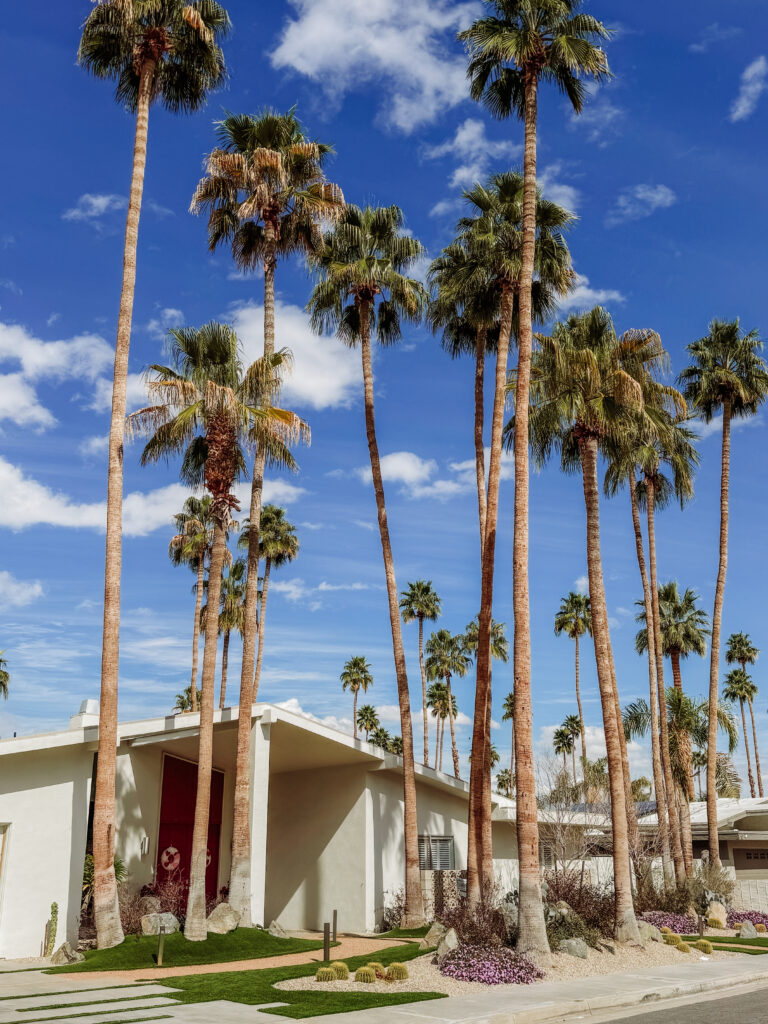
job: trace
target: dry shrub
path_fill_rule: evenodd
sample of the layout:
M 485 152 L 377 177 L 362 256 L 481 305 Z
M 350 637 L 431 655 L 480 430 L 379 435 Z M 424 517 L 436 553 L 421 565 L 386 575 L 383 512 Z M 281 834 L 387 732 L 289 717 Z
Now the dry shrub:
M 588 929 L 595 929 L 603 935 L 612 936 L 614 931 L 615 915 L 615 895 L 611 888 L 598 886 L 583 880 L 581 872 L 577 870 L 570 871 L 546 872 L 545 879 L 547 886 L 546 900 L 550 906 L 560 901 L 565 902 L 582 920 Z
M 118 894 L 120 917 L 123 931 L 125 935 L 138 935 L 142 933 L 141 920 L 143 913 L 141 906 L 141 893 L 128 891 L 125 887 L 120 887 Z
M 498 887 L 494 884 L 485 886 L 480 899 L 476 904 L 471 904 L 467 901 L 460 902 L 457 906 L 446 908 L 440 920 L 442 924 L 455 930 L 461 943 L 474 946 L 500 946 L 505 943 L 507 936 L 507 925 L 504 917 L 499 909 L 500 900 Z
M 400 927 L 402 921 L 405 915 L 405 892 L 404 888 L 400 888 L 391 893 L 389 901 L 384 906 L 382 917 L 382 931 L 388 931 L 394 928 Z

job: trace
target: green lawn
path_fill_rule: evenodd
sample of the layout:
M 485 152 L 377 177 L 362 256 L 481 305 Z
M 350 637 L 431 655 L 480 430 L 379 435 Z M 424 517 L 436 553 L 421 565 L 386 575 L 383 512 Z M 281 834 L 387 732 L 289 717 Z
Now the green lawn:
M 385 932 L 378 934 L 378 938 L 424 938 L 429 931 L 430 925 L 426 925 L 421 927 L 409 929 L 405 929 L 397 927 Z
M 438 993 L 380 993 L 365 992 L 364 986 L 352 986 L 350 993 L 311 991 L 281 991 L 272 987 L 276 982 L 293 978 L 313 976 L 317 967 L 316 963 L 291 967 L 169 978 L 162 984 L 178 990 L 179 1002 L 196 1003 L 222 999 L 251 1005 L 263 1003 L 285 1002 L 287 1006 L 261 1011 L 293 1018 L 298 1018 L 343 1012 L 358 1011 L 374 1007 L 394 1005 L 443 997 Z M 393 961 L 403 962 L 424 954 L 415 943 L 401 945 L 376 952 L 374 958 L 386 966 Z M 371 959 L 370 955 L 345 959 L 351 972 Z
M 242 928 L 225 935 L 210 934 L 204 942 L 190 942 L 179 932 L 165 937 L 163 967 L 209 964 L 260 958 L 312 950 L 322 949 L 322 941 L 291 938 L 276 938 L 264 930 Z M 87 971 L 110 971 L 149 968 L 156 966 L 158 936 L 128 936 L 119 946 L 109 949 L 86 951 L 85 960 L 75 965 L 52 968 L 49 973 L 75 973 Z
M 752 938 L 742 938 L 726 936 L 705 936 L 706 941 L 710 942 L 714 949 L 726 951 L 741 952 L 756 955 L 762 955 L 768 953 L 768 936 L 760 936 Z M 691 943 L 698 941 L 698 935 L 694 936 L 684 936 L 685 941 Z M 738 947 L 753 947 L 751 948 L 736 948 Z

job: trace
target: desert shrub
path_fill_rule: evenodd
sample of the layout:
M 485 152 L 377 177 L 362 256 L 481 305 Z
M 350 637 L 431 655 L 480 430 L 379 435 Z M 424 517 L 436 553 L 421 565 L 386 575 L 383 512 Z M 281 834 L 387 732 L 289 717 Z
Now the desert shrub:
M 690 897 L 690 901 L 695 910 L 702 916 L 706 915 L 710 903 L 716 901 L 726 905 L 731 901 L 735 887 L 735 880 L 728 874 L 724 868 L 715 866 L 709 862 L 705 862 L 698 865 L 692 878 L 688 880 L 687 887 Z
M 143 915 L 140 893 L 127 891 L 122 886 L 118 891 L 118 902 L 122 928 L 125 935 L 138 935 L 142 933 L 141 920 Z
M 668 891 L 663 889 L 657 890 L 654 905 L 647 909 L 651 910 L 660 911 L 677 915 L 686 915 L 692 901 L 688 881 Z
M 400 927 L 405 914 L 405 892 L 404 888 L 400 888 L 389 894 L 389 899 L 384 907 L 382 917 L 382 931 L 388 931 L 394 928 Z
M 505 919 L 498 908 L 500 901 L 495 887 L 486 887 L 477 903 L 470 906 L 467 900 L 455 907 L 446 909 L 440 922 L 448 928 L 453 928 L 462 944 L 485 947 L 503 945 L 507 937 L 507 927 Z
M 597 928 L 591 927 L 575 912 L 567 913 L 555 911 L 548 907 L 546 911 L 546 928 L 549 945 L 551 949 L 557 949 L 561 941 L 569 939 L 583 939 L 590 947 L 599 948 L 601 933 Z
M 687 954 L 691 952 L 691 948 L 689 944 L 681 940 L 676 947 L 681 953 Z
M 749 910 L 729 910 L 727 913 L 727 926 L 732 928 L 736 926 L 735 922 L 749 921 L 756 927 L 761 924 L 768 927 L 768 914 L 759 911 Z
M 355 982 L 368 984 L 376 982 L 376 973 L 371 967 L 364 966 L 357 969 L 355 973 Z
M 602 934 L 610 937 L 613 933 L 615 914 L 615 894 L 606 887 L 597 886 L 584 881 L 580 871 L 567 871 L 549 872 L 545 875 L 547 904 L 552 905 L 560 901 L 565 902 L 583 921 L 587 927 L 595 929 Z
M 349 980 L 349 969 L 346 963 L 342 961 L 335 961 L 330 964 L 330 968 L 333 970 L 337 980 Z
M 409 975 L 407 967 L 401 963 L 394 962 L 390 964 L 386 974 L 386 979 L 389 981 L 403 981 L 408 979 Z
M 315 980 L 318 982 L 331 982 L 338 980 L 336 974 L 332 968 L 323 966 L 318 969 L 315 976 Z
M 712 954 L 713 950 L 712 943 L 704 939 L 701 939 L 694 943 L 694 948 L 706 955 Z
M 707 918 L 707 923 L 708 927 L 715 929 L 720 929 L 722 930 L 726 928 L 726 924 L 720 920 L 713 917 Z M 738 928 L 741 924 L 735 924 L 730 927 Z
M 506 947 L 469 945 L 463 945 L 446 954 L 440 962 L 439 969 L 442 974 L 457 980 L 483 983 L 488 985 L 505 984 L 529 984 L 544 976 L 534 963 L 522 954 L 518 954 Z
M 183 931 L 186 918 L 186 909 L 189 889 L 188 882 L 181 878 L 178 873 L 170 873 L 163 879 L 155 884 L 142 887 L 139 897 L 150 896 L 157 898 L 160 903 L 161 912 L 173 914 L 179 921 Z
M 640 919 L 645 921 L 653 925 L 661 930 L 666 929 L 674 932 L 691 933 L 696 930 L 697 924 L 696 920 L 691 916 L 684 914 L 677 914 L 669 912 L 655 911 L 641 913 Z
M 676 946 L 681 940 L 681 938 L 679 934 L 673 932 L 671 933 L 665 933 L 663 936 L 663 941 L 668 945 Z

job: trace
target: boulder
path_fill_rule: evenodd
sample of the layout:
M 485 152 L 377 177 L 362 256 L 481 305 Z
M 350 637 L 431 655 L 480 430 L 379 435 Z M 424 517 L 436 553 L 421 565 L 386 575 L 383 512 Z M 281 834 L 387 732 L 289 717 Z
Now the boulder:
M 573 909 L 567 902 L 560 900 L 555 903 L 554 908 L 564 917 L 570 916 L 574 913 Z
M 451 927 L 445 934 L 438 945 L 436 954 L 439 961 L 448 953 L 457 948 L 460 943 L 456 931 Z
M 162 908 L 161 901 L 157 896 L 143 896 L 139 901 L 139 909 L 141 916 L 162 913 Z
M 223 902 L 216 906 L 208 917 L 206 923 L 207 931 L 217 934 L 226 934 L 235 930 L 239 924 L 240 915 L 229 903 Z
M 587 959 L 589 954 L 589 948 L 584 940 L 579 938 L 561 940 L 558 947 L 559 951 L 578 958 Z
M 288 937 L 284 928 L 274 919 L 270 924 L 268 930 L 269 934 L 275 937 L 284 938 Z
M 747 920 L 742 922 L 739 932 L 739 938 L 755 938 L 758 934 L 754 925 L 751 921 Z
M 709 905 L 705 917 L 710 918 L 710 917 L 725 923 L 727 920 L 727 912 L 725 907 L 721 902 L 713 901 Z
M 51 959 L 52 966 L 64 966 L 82 962 L 85 958 L 83 954 L 72 947 L 69 942 L 64 942 L 54 954 Z
M 446 927 L 439 922 L 435 921 L 431 926 L 428 932 L 421 940 L 419 944 L 419 949 L 425 949 L 434 948 L 438 946 L 445 935 L 447 931 Z
M 152 913 L 142 916 L 141 921 L 142 934 L 147 935 L 158 935 L 162 926 L 165 934 L 168 934 L 180 931 L 180 925 L 178 920 L 172 913 Z
M 662 943 L 663 939 L 660 930 L 656 927 L 649 923 L 644 921 L 638 921 L 638 928 L 642 942 L 645 944 L 651 942 L 655 942 Z

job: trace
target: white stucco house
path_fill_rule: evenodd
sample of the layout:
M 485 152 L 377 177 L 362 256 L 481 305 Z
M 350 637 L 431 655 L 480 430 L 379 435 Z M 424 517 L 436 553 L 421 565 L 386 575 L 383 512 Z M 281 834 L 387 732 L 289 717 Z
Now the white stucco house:
M 286 929 L 321 928 L 336 908 L 341 931 L 373 931 L 380 923 L 384 907 L 403 883 L 402 760 L 372 745 L 270 704 L 255 704 L 252 709 L 252 916 L 257 924 L 278 920 Z M 90 700 L 62 731 L 0 741 L 0 957 L 39 955 L 52 901 L 59 907 L 58 942 L 77 939 L 84 859 L 88 840 L 98 729 L 97 705 Z M 130 885 L 138 888 L 185 864 L 191 844 L 199 714 L 178 714 L 120 724 L 118 736 L 116 795 L 116 852 L 127 868 Z M 426 887 L 433 868 L 460 870 L 466 867 L 468 784 L 417 765 L 417 793 L 421 859 Z M 236 736 L 238 708 L 215 711 L 208 889 L 213 894 L 228 882 Z M 495 796 L 500 819 L 494 822 L 494 847 L 499 882 L 509 888 L 516 886 L 517 866 L 515 827 L 509 801 Z

